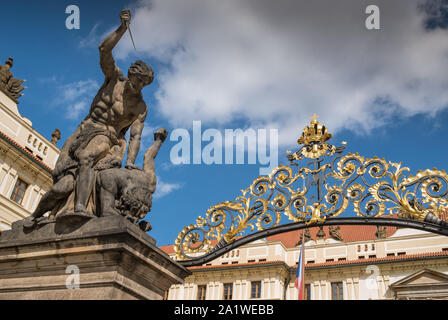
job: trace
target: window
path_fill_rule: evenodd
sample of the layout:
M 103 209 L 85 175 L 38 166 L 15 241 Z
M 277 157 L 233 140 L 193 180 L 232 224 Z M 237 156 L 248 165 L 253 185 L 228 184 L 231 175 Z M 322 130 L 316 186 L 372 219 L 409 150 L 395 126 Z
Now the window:
M 358 245 L 357 250 L 359 253 L 361 250 L 361 245 Z
M 339 258 L 338 261 L 344 261 L 348 260 L 344 257 L 345 258 Z
M 447 250 L 448 252 L 448 248 L 442 248 L 442 251 L 446 252 Z
M 197 300 L 205 300 L 206 296 L 206 285 L 199 285 L 198 287 Z
M 305 284 L 304 293 L 304 300 L 311 300 L 311 285 L 309 284 Z
M 265 259 L 259 259 L 259 262 L 265 262 L 267 260 Z
M 376 255 L 369 255 L 369 258 L 376 258 Z
M 21 204 L 26 190 L 28 186 L 29 185 L 19 178 L 18 178 L 15 185 L 12 193 L 10 199 L 14 201 L 19 204 Z
M 333 259 L 326 259 L 326 262 L 333 262 L 335 260 Z
M 406 252 L 398 252 L 397 255 L 399 256 L 406 255 Z
M 261 297 L 261 281 L 252 281 L 251 284 L 251 298 L 253 299 L 257 299 Z
M 358 259 L 365 259 L 365 256 L 358 256 Z
M 310 264 L 312 264 L 316 262 L 314 260 L 310 260 L 305 263 Z
M 227 265 L 229 263 L 227 262 L 222 262 L 222 265 Z
M 393 253 L 388 253 L 387 255 L 388 257 L 392 257 L 396 255 Z
M 332 300 L 343 300 L 343 286 L 342 282 L 333 282 L 331 283 L 332 295 Z
M 371 246 L 372 250 L 375 250 L 375 244 L 372 244 Z
M 224 285 L 224 295 L 223 299 L 226 300 L 232 300 L 233 283 L 227 283 L 225 284 Z
M 254 258 L 253 260 L 248 260 L 248 264 L 249 263 L 255 262 Z
M 238 264 L 238 261 L 232 261 L 231 264 Z

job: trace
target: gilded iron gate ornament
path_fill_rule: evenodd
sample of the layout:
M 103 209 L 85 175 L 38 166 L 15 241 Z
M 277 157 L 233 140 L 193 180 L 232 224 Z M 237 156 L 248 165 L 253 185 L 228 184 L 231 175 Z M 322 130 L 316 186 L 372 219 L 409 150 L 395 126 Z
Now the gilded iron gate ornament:
M 337 148 L 327 142 L 332 136 L 314 114 L 311 121 L 303 132 L 297 143 L 301 146 L 295 153 L 287 152 L 289 166 L 281 165 L 274 169 L 269 176 L 260 176 L 233 201 L 222 202 L 209 208 L 204 217 L 198 217 L 195 225 L 189 225 L 180 232 L 175 242 L 176 255 L 178 260 L 198 259 L 199 256 L 210 255 L 224 246 L 228 246 L 241 236 L 246 236 L 256 231 L 265 231 L 265 235 L 269 235 L 269 230 L 278 227 L 284 215 L 289 222 L 305 224 L 307 226 L 321 225 L 330 220 L 335 225 L 333 217 L 353 216 L 353 212 L 360 218 L 381 221 L 380 225 L 388 222 L 380 216 L 386 216 L 434 225 L 432 230 L 448 232 L 448 223 L 439 218 L 448 208 L 448 176 L 445 171 L 436 169 L 420 171 L 415 175 L 409 174 L 410 170 L 399 163 L 388 162 L 378 157 L 366 158 L 356 153 L 344 153 L 346 142 Z

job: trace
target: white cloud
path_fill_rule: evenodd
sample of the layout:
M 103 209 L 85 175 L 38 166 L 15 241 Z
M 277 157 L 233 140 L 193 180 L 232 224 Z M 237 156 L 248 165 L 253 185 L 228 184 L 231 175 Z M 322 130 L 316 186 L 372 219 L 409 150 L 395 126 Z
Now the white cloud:
M 179 183 L 170 183 L 164 182 L 158 175 L 157 177 L 157 181 L 156 190 L 153 196 L 154 199 L 162 198 L 163 197 L 170 193 L 179 189 L 182 188 L 183 184 Z
M 88 79 L 88 80 L 59 85 L 58 96 L 55 100 L 55 105 L 65 107 L 65 118 L 73 120 L 78 120 L 81 116 L 85 116 L 88 112 L 91 103 L 95 95 L 99 88 L 99 84 L 94 80 Z
M 106 33 L 101 33 L 97 30 L 101 24 L 102 23 L 96 23 L 92 28 L 88 35 L 84 38 L 81 39 L 79 43 L 79 48 L 91 48 L 98 47 L 101 41 L 104 37 Z
M 141 135 L 141 139 L 142 143 L 146 146 L 146 145 L 151 146 L 154 141 L 154 132 L 159 129 L 153 126 L 148 122 L 145 122 L 144 125 L 143 130 Z
M 66 114 L 66 116 L 68 119 L 75 120 L 79 118 L 82 112 L 83 114 L 85 110 L 86 110 L 88 105 L 87 104 L 85 101 L 81 101 L 81 102 L 74 103 L 69 105 L 68 107 L 68 111 Z
M 398 1 L 379 0 L 374 3 L 381 9 L 381 30 L 368 31 L 364 25 L 368 1 L 351 1 L 229 0 L 225 1 L 211 0 L 180 1 L 176 0 L 141 0 L 134 6 L 131 26 L 137 48 L 142 55 L 170 64 L 168 68 L 162 70 L 156 76 L 160 84 L 156 95 L 160 110 L 173 126 L 190 126 L 193 120 L 209 121 L 215 124 L 231 126 L 236 119 L 244 119 L 253 127 L 279 128 L 280 144 L 294 144 L 300 131 L 313 113 L 319 114 L 321 120 L 333 133 L 342 128 L 357 128 L 363 133 L 389 122 L 390 115 L 410 116 L 420 113 L 433 115 L 448 105 L 448 76 L 444 67 L 448 62 L 448 32 L 440 29 L 428 31 L 423 28 L 425 13 L 418 9 L 418 1 Z M 125 58 L 134 50 L 129 39 L 123 39 L 116 52 L 118 58 Z
M 160 169 L 165 171 L 169 171 L 175 168 L 177 168 L 185 166 L 185 164 L 173 164 L 170 160 L 168 163 L 168 161 L 160 164 Z
M 145 150 L 149 147 L 154 143 L 154 132 L 155 132 L 161 128 L 159 127 L 152 126 L 152 123 L 147 119 L 144 124 L 143 130 L 141 136 L 141 150 Z M 129 142 L 129 130 L 128 130 L 126 138 Z

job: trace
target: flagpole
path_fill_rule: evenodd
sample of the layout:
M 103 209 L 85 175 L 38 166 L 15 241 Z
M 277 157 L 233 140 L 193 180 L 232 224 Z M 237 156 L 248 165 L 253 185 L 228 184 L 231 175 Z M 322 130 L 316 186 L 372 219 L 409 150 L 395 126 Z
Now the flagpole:
M 305 274 L 304 270 L 305 262 L 305 248 L 304 237 L 305 229 L 302 233 L 302 248 L 303 246 L 302 253 L 302 269 L 303 285 L 301 289 L 302 291 L 302 298 L 303 300 L 305 296 L 304 295 L 305 289 L 304 291 L 305 285 Z
M 298 290 L 298 300 L 302 300 L 304 296 L 304 286 L 305 288 L 304 281 L 304 263 L 305 265 L 304 257 L 305 259 L 304 250 L 304 232 L 302 232 L 301 248 L 300 249 L 299 254 L 299 258 L 297 268 L 295 283 L 295 286 Z

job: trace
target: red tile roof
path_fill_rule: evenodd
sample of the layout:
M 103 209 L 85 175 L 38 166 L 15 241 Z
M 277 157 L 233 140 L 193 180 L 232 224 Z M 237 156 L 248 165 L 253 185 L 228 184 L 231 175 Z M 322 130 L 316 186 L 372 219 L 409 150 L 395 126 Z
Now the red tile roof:
M 175 246 L 173 245 L 167 245 L 163 246 L 159 246 L 159 250 L 160 249 L 166 253 L 169 254 L 174 254 L 175 252 L 175 248 L 174 250 Z
M 375 258 L 361 259 L 342 261 L 331 261 L 323 263 L 306 264 L 305 268 L 308 269 L 324 267 L 349 265 L 356 264 L 372 264 L 384 262 L 400 261 L 413 260 L 418 260 L 426 258 L 448 257 L 448 251 L 440 251 L 436 252 L 430 252 L 415 254 L 408 254 L 397 256 L 389 256 L 381 258 Z
M 271 261 L 251 262 L 246 263 L 230 264 L 232 263 L 227 264 L 215 265 L 211 265 L 207 266 L 207 265 L 200 266 L 188 267 L 187 269 L 192 271 L 197 270 L 216 269 L 232 267 L 252 266 L 254 265 L 258 266 L 263 265 L 271 265 L 275 264 L 288 266 L 284 263 L 286 262 L 278 260 L 274 260 L 276 261 Z
M 341 225 L 339 232 L 344 242 L 365 241 L 373 240 L 377 239 L 375 234 L 377 230 L 376 226 L 362 225 Z M 281 241 L 286 248 L 294 248 L 301 237 L 302 230 L 297 230 L 270 236 L 266 237 L 268 241 Z M 169 255 L 175 252 L 174 245 L 167 245 L 158 247 Z M 397 229 L 396 227 L 386 227 L 386 237 L 389 237 L 395 233 Z M 310 228 L 310 232 L 312 239 L 317 239 L 318 226 Z M 329 232 L 329 226 L 324 226 L 324 231 L 326 235 L 324 239 L 328 239 L 330 237 Z M 212 240 L 211 242 L 213 246 L 217 244 L 217 240 Z
M 323 268 L 330 267 L 339 267 L 360 264 L 370 264 L 390 262 L 412 261 L 430 258 L 448 258 L 448 251 L 440 251 L 438 252 L 434 252 L 415 254 L 397 256 L 380 258 L 359 259 L 346 261 L 335 261 L 316 264 L 306 264 L 305 269 Z M 189 267 L 188 270 L 192 271 L 228 268 L 234 268 L 248 266 L 277 265 L 286 265 L 284 261 L 277 260 L 273 261 L 267 261 L 246 263 L 218 265 L 202 266 Z M 296 269 L 297 265 L 288 267 Z
M 339 232 L 344 242 L 365 241 L 373 240 L 377 239 L 375 235 L 377 230 L 376 226 L 360 225 L 341 225 Z M 298 230 L 270 236 L 266 239 L 269 241 L 279 241 L 283 243 L 286 248 L 291 248 L 295 247 L 302 235 L 302 230 Z M 317 233 L 319 229 L 318 227 L 313 227 L 309 229 L 310 231 L 311 237 L 313 240 L 317 239 Z M 386 237 L 389 237 L 395 233 L 397 229 L 396 227 L 386 227 Z M 326 235 L 325 235 L 324 239 L 328 239 L 330 237 L 329 232 L 329 227 L 325 225 L 323 229 Z

